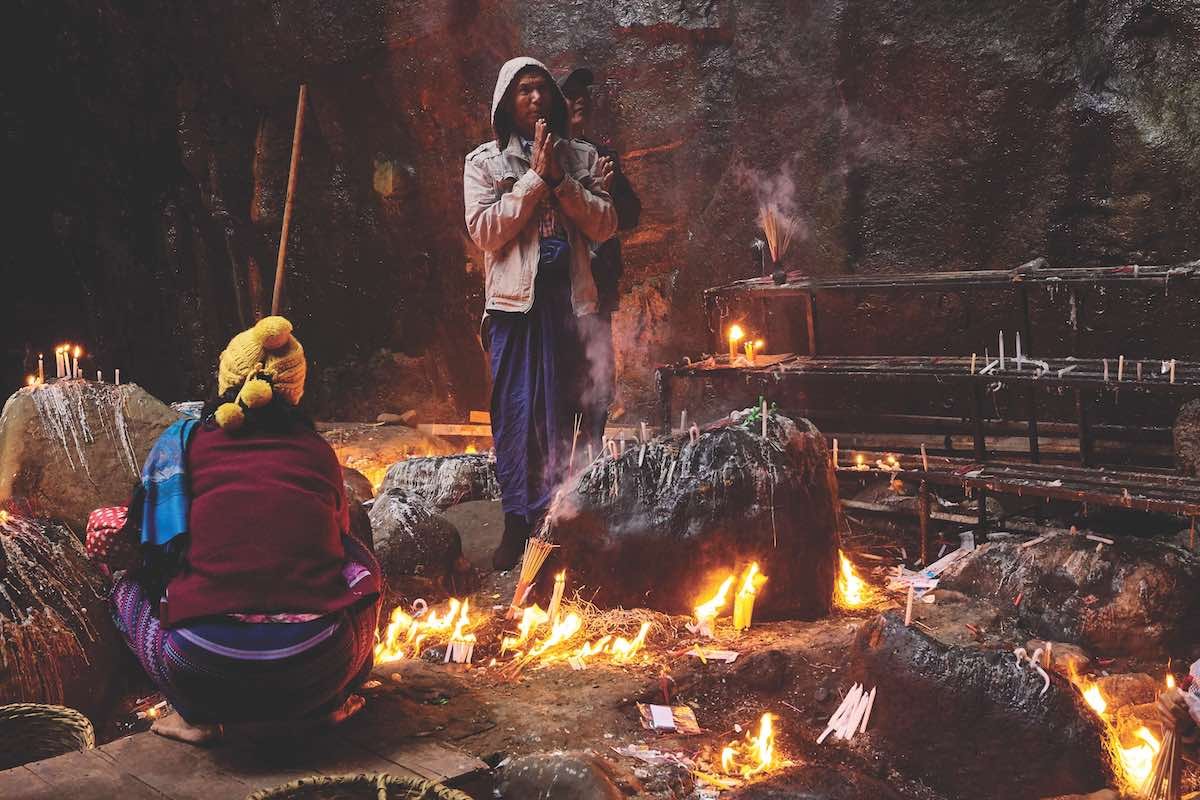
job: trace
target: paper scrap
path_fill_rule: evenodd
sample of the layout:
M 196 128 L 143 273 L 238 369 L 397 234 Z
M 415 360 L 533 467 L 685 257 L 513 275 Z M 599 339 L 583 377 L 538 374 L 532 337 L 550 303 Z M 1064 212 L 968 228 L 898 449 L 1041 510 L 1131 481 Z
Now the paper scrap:
M 643 727 L 651 730 L 672 731 L 685 735 L 697 735 L 701 733 L 698 723 L 691 708 L 687 706 L 671 706 L 637 703 Z
M 701 648 L 697 646 L 688 652 L 688 654 L 698 657 L 705 663 L 709 660 L 722 661 L 727 664 L 734 663 L 740 654 L 736 651 Z

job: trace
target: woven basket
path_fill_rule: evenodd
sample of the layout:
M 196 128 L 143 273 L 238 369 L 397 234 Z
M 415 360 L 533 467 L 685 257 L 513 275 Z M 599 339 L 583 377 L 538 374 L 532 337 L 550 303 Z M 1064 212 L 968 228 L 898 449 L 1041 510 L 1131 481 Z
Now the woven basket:
M 81 712 L 64 706 L 32 703 L 0 705 L 0 770 L 78 750 L 87 750 L 96 746 L 92 724 Z
M 399 777 L 387 774 L 358 774 L 335 776 L 316 776 L 302 779 L 277 787 L 256 792 L 248 796 L 246 800 L 472 800 L 469 795 L 441 784 L 414 778 Z

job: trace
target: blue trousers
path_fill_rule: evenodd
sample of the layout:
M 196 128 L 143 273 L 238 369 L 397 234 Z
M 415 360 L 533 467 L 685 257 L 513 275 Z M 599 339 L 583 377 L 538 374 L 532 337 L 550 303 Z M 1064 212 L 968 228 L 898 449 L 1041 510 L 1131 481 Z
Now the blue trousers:
M 568 255 L 549 266 L 544 256 L 534 285 L 534 304 L 527 313 L 488 311 L 487 330 L 492 379 L 491 423 L 503 512 L 523 516 L 532 524 L 549 506 L 552 492 L 565 476 L 573 431 L 573 415 L 583 409 L 579 408 L 577 369 L 581 355 L 571 297 Z

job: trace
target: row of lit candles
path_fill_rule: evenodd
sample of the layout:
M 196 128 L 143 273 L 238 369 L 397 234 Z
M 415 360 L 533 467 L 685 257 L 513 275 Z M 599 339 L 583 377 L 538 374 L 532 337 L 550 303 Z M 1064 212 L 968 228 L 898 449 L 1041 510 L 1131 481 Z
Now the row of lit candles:
M 80 365 L 80 359 L 85 353 L 81 346 L 68 343 L 55 348 L 55 378 L 82 378 L 83 374 Z M 38 371 L 36 375 L 28 375 L 26 381 L 27 386 L 41 385 L 46 382 L 44 362 L 44 354 L 38 353 Z M 115 369 L 115 383 L 120 385 L 120 369 Z M 102 380 L 102 371 L 97 371 L 96 378 L 98 382 Z
M 748 364 L 753 365 L 756 351 L 760 350 L 765 346 L 762 339 L 749 340 L 740 325 L 734 324 L 729 327 L 728 337 L 729 345 L 729 362 L 733 363 L 737 355 L 738 343 L 744 340 L 743 347 L 744 354 Z

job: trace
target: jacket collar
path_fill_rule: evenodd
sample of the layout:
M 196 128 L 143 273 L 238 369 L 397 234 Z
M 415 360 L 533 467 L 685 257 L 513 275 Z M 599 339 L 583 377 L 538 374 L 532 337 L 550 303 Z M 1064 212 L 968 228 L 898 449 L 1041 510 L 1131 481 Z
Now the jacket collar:
M 530 163 L 530 157 L 525 152 L 520 139 L 520 135 L 515 131 L 510 134 L 508 142 L 502 152 L 506 155 L 515 157 L 526 163 Z

